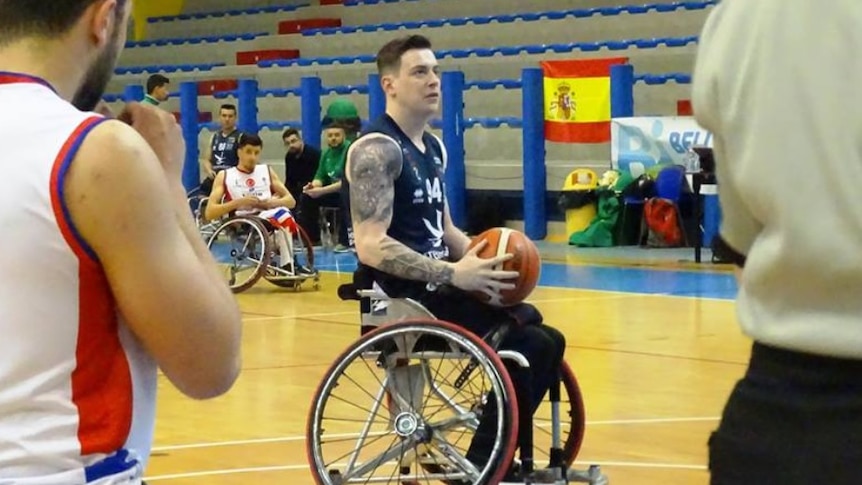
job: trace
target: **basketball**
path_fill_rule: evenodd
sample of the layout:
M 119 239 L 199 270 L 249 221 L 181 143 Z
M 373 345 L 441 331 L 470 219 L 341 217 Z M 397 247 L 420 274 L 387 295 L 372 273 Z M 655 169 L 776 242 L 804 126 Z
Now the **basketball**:
M 510 306 L 521 302 L 531 294 L 538 282 L 541 268 L 541 260 L 537 247 L 524 233 L 510 228 L 499 227 L 490 229 L 473 238 L 470 249 L 483 240 L 487 240 L 487 245 L 477 253 L 478 258 L 487 259 L 508 254 L 514 255 L 511 259 L 494 268 L 495 270 L 514 271 L 519 273 L 518 278 L 504 281 L 515 284 L 515 288 L 501 291 L 498 297 L 492 298 L 488 295 L 480 292 L 473 292 L 476 297 L 494 306 Z

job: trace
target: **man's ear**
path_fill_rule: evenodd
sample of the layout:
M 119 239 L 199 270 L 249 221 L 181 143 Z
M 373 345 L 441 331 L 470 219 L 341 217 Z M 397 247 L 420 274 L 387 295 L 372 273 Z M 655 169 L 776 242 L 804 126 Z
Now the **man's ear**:
M 385 94 L 389 95 L 394 93 L 394 81 L 395 83 L 394 75 L 390 74 L 382 74 L 380 80 L 382 89 Z
M 116 29 L 120 27 L 116 23 L 119 16 L 117 10 L 119 7 L 116 0 L 100 0 L 91 5 L 85 15 L 89 17 L 90 31 L 93 39 L 99 48 L 105 47 L 111 40 L 112 29 Z

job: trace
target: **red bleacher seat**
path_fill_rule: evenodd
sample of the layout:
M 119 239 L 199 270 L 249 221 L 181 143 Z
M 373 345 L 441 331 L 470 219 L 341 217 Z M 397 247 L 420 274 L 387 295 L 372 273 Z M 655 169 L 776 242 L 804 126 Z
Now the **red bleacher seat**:
M 343 4 L 343 0 L 320 0 L 320 5 L 339 5 Z
M 278 32 L 280 35 L 301 33 L 300 32 L 304 30 L 319 28 L 332 28 L 341 27 L 341 19 L 335 18 L 318 18 L 314 19 L 290 20 L 279 22 L 279 28 Z
M 198 94 L 202 96 L 211 95 L 216 92 L 220 92 L 236 90 L 238 86 L 238 81 L 234 79 L 223 79 L 219 80 L 211 80 L 201 81 L 197 83 L 198 89 Z
M 198 112 L 198 123 L 211 123 L 213 120 L 213 116 L 211 112 Z M 172 112 L 178 124 L 181 120 L 181 112 L 177 111 Z
M 293 49 L 273 49 L 269 50 L 257 50 L 253 51 L 237 52 L 236 57 L 236 61 L 238 65 L 254 65 L 261 61 L 268 60 L 294 59 L 300 56 L 299 50 Z
M 690 100 L 678 100 L 677 105 L 677 116 L 689 116 L 693 115 L 693 111 L 692 106 Z

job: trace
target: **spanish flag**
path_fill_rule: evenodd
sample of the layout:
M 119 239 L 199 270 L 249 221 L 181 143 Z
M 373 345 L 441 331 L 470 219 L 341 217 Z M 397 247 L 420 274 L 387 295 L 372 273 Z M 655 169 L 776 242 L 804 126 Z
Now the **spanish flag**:
M 611 99 L 610 66 L 618 64 L 625 64 L 628 58 L 606 58 L 602 59 L 547 61 L 540 62 L 544 75 L 545 121 L 545 138 L 549 141 L 567 143 L 601 143 L 610 141 Z

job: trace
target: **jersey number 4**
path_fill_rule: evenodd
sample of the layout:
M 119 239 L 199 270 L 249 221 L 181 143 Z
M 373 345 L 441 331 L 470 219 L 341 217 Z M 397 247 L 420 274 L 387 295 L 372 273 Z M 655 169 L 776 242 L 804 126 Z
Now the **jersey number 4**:
M 434 176 L 433 181 L 430 179 L 426 179 L 426 190 L 428 197 L 428 202 L 431 203 L 435 202 L 442 203 L 443 199 L 443 195 L 441 186 L 440 179 Z

